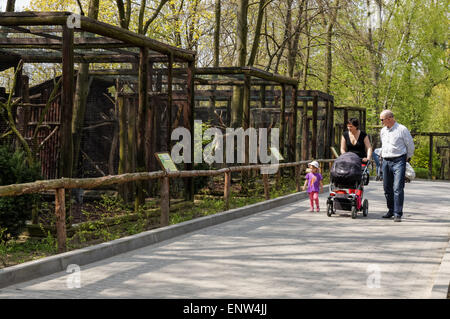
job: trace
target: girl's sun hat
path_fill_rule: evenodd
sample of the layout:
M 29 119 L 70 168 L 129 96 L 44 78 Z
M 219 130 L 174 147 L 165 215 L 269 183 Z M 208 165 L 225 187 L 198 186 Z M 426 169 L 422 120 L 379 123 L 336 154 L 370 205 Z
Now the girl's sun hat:
M 309 165 L 310 165 L 317 168 L 320 168 L 319 163 L 317 161 L 313 161 L 308 164 Z

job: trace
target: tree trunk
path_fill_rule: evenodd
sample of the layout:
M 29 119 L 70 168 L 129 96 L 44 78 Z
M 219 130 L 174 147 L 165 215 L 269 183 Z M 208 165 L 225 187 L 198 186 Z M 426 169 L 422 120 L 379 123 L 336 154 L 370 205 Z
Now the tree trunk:
M 241 0 L 238 2 L 237 19 L 237 31 L 236 29 L 237 39 L 236 43 L 237 45 L 237 53 L 236 64 L 239 68 L 245 66 L 247 54 L 247 38 L 248 26 L 247 22 L 248 4 L 248 0 Z M 233 86 L 232 109 L 232 118 L 231 116 L 232 127 L 236 128 L 240 126 L 242 122 L 243 104 L 243 95 L 242 88 L 237 86 Z
M 8 0 L 6 6 L 6 10 L 4 11 L 9 12 L 14 12 L 15 10 L 15 4 L 16 0 Z
M 219 67 L 220 57 L 220 38 L 221 18 L 221 0 L 215 0 L 215 18 L 214 39 L 214 59 L 213 66 L 215 67 Z
M 257 53 L 258 51 L 261 33 L 261 30 L 264 13 L 264 10 L 268 0 L 260 0 L 259 4 L 257 20 L 256 26 L 254 32 L 254 38 L 253 42 L 250 56 L 247 65 L 249 66 L 253 66 L 255 62 Z
M 73 169 L 73 176 L 79 176 L 79 157 L 81 145 L 83 127 L 87 101 L 87 97 L 89 93 L 89 87 L 91 82 L 89 79 L 89 63 L 82 63 L 78 71 L 74 103 L 74 108 L 72 122 L 73 156 L 74 154 Z M 98 18 L 99 4 L 99 0 L 91 0 L 89 8 L 88 17 L 96 20 Z M 89 37 L 93 35 L 87 33 L 82 33 L 81 36 Z

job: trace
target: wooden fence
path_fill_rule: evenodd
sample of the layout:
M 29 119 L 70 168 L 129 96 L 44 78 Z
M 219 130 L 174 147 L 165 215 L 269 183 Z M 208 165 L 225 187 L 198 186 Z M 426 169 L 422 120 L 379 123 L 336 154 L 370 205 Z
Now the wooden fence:
M 26 194 L 36 193 L 48 190 L 55 190 L 55 196 L 56 232 L 57 236 L 58 252 L 64 252 L 66 249 L 66 216 L 65 193 L 65 189 L 91 189 L 114 184 L 121 184 L 130 182 L 157 179 L 161 180 L 160 198 L 161 216 L 160 218 L 161 226 L 167 226 L 169 222 L 170 199 L 169 186 L 169 182 L 170 178 L 184 178 L 206 176 L 215 176 L 223 174 L 225 179 L 224 188 L 224 199 L 226 211 L 229 209 L 229 201 L 231 182 L 231 173 L 258 170 L 264 171 L 266 169 L 275 167 L 266 164 L 262 165 L 234 166 L 215 170 L 199 170 L 168 172 L 163 171 L 130 173 L 118 175 L 112 175 L 95 178 L 62 178 L 58 179 L 37 181 L 28 183 L 0 186 L 0 196 L 16 196 Z M 278 169 L 279 174 L 279 169 L 293 167 L 295 168 L 296 191 L 301 191 L 300 178 L 300 168 L 313 160 L 304 161 L 274 164 Z M 262 173 L 264 188 L 265 199 L 270 200 L 268 174 Z M 318 159 L 322 170 L 324 163 L 329 163 L 330 168 L 334 159 Z

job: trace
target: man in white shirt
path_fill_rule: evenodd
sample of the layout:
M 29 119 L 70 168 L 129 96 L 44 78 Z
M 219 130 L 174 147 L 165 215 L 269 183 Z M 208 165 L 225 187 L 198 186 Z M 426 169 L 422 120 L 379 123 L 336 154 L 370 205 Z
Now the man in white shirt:
M 389 110 L 383 110 L 380 115 L 380 119 L 384 127 L 380 131 L 382 147 L 381 155 L 383 159 L 382 169 L 384 190 L 387 203 L 388 211 L 382 218 L 390 218 L 394 216 L 394 222 L 400 222 L 403 212 L 405 174 L 406 162 L 410 160 L 414 153 L 414 141 L 408 129 L 404 126 L 396 122 L 394 118 L 394 114 Z

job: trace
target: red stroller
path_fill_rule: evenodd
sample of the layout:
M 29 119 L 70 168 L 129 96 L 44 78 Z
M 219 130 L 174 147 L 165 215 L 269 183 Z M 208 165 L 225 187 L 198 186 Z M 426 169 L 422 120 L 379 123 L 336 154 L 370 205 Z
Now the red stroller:
M 361 212 L 365 218 L 368 214 L 369 205 L 368 200 L 363 198 L 364 194 L 364 186 L 369 184 L 368 163 L 361 163 L 361 159 L 354 153 L 349 152 L 343 154 L 337 158 L 333 165 L 331 172 L 330 191 L 327 202 L 327 214 L 330 218 L 338 210 L 351 211 L 351 215 L 353 219 L 357 217 L 357 212 Z

